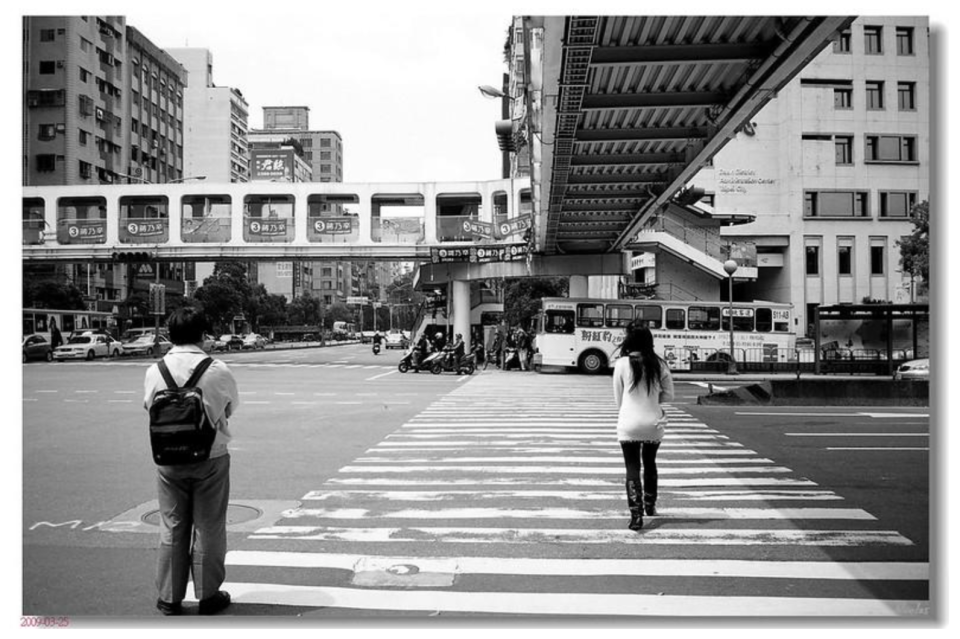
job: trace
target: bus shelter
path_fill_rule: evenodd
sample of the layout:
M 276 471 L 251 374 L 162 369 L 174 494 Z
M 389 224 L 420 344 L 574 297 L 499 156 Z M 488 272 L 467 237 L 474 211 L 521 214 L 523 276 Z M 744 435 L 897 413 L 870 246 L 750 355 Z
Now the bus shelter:
M 815 314 L 815 373 L 855 373 L 892 374 L 903 361 L 929 356 L 929 304 L 882 304 L 861 305 L 843 304 L 817 307 Z

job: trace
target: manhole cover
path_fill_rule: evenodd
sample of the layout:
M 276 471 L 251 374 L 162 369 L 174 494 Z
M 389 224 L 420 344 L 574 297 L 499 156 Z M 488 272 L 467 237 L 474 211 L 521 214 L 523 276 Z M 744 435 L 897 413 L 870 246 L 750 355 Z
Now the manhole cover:
M 227 514 L 227 525 L 247 522 L 258 518 L 263 515 L 263 512 L 255 507 L 231 503 L 228 505 Z M 154 509 L 144 514 L 141 519 L 145 523 L 156 526 L 160 526 L 160 513 L 158 509 Z

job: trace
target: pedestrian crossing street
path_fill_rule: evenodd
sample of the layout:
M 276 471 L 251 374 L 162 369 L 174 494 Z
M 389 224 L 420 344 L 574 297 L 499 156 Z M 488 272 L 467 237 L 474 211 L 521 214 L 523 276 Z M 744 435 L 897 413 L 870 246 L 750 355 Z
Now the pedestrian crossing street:
M 668 406 L 670 425 L 658 457 L 660 485 L 659 515 L 647 518 L 640 534 L 628 530 L 622 458 L 615 434 L 616 414 L 608 377 L 530 375 L 490 371 L 479 374 L 440 399 L 300 499 L 302 506 L 284 512 L 279 522 L 256 530 L 227 555 L 227 584 L 235 602 L 353 611 L 420 611 L 424 614 L 734 616 L 924 616 L 928 614 L 928 563 L 903 560 L 913 543 L 843 497 L 742 446 L 676 406 Z

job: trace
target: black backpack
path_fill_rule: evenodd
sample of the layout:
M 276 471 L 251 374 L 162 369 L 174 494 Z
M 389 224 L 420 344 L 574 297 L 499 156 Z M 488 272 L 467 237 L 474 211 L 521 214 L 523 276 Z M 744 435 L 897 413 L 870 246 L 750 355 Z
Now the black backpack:
M 158 368 L 169 388 L 156 392 L 149 410 L 149 429 L 153 459 L 157 465 L 178 465 L 202 462 L 208 459 L 217 430 L 215 426 L 209 419 L 204 409 L 202 390 L 195 385 L 213 361 L 209 356 L 200 362 L 187 382 L 181 387 L 177 386 L 163 359 L 158 362 Z

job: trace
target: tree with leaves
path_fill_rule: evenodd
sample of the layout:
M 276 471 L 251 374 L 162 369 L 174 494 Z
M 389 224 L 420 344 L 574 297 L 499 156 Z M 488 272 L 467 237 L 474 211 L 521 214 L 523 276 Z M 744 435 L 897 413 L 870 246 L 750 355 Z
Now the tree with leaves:
M 308 292 L 304 292 L 301 296 L 295 299 L 289 304 L 288 313 L 289 320 L 292 325 L 307 326 L 317 326 L 320 324 L 321 310 L 321 303 L 319 298 L 312 296 Z
M 25 279 L 22 292 L 22 298 L 23 308 L 44 308 L 66 310 L 80 310 L 85 309 L 83 292 L 72 281 L 58 282 L 50 279 L 35 281 L 29 281 Z
M 232 330 L 234 316 L 243 313 L 252 295 L 252 287 L 248 281 L 246 267 L 240 262 L 216 262 L 213 274 L 205 279 L 202 286 L 195 292 L 194 297 L 202 306 L 203 311 L 213 327 L 223 330 Z
M 504 288 L 504 318 L 508 326 L 519 326 L 525 329 L 529 328 L 531 321 L 541 309 L 541 297 L 563 297 L 567 295 L 568 288 L 568 279 L 564 277 L 532 277 L 530 278 L 518 278 L 507 281 Z
M 903 271 L 920 280 L 921 289 L 929 288 L 929 201 L 924 201 L 911 208 L 911 216 L 914 227 L 913 232 L 908 236 L 903 238 L 897 242 L 901 253 L 900 263 Z

